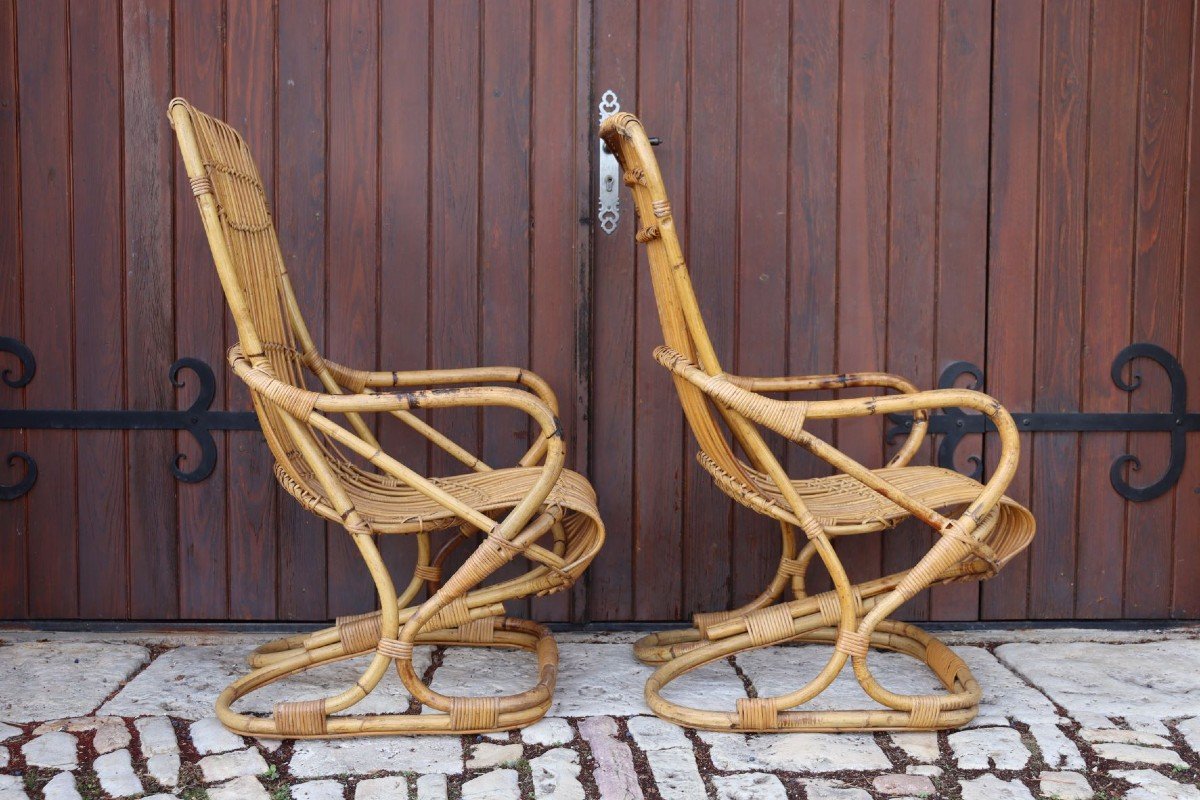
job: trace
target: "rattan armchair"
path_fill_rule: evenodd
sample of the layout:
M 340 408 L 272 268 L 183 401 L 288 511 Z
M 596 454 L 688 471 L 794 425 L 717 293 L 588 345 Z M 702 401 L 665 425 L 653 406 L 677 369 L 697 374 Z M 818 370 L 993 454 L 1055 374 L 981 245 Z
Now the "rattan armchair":
M 636 116 L 621 112 L 604 120 L 599 133 L 617 158 L 633 195 L 640 226 L 635 239 L 645 245 L 665 343 L 654 357 L 672 373 L 685 416 L 700 447 L 699 460 L 723 492 L 742 504 L 780 523 L 783 553 L 774 580 L 755 601 L 736 609 L 695 615 L 693 628 L 648 635 L 634 646 L 639 659 L 659 666 L 644 688 L 647 702 L 659 717 L 690 727 L 742 731 L 939 729 L 963 725 L 977 714 L 981 689 L 965 663 L 940 641 L 915 626 L 887 619 L 906 600 L 934 584 L 989 578 L 1031 542 L 1035 529 L 1033 515 L 1003 494 L 1017 467 L 1019 440 L 1012 419 L 996 400 L 976 391 L 953 389 L 920 392 L 906 380 L 882 373 L 750 379 L 724 373 L 707 334 L 676 231 L 674 215 L 648 137 Z M 691 709 L 663 698 L 661 689 L 682 674 L 736 653 L 792 641 L 832 644 L 827 665 L 788 695 L 740 699 L 733 711 Z M 1002 454 L 985 485 L 947 469 L 907 466 L 927 432 L 929 411 L 949 407 L 967 408 L 987 415 L 998 430 Z M 939 534 L 930 550 L 909 570 L 853 585 L 832 545 L 833 538 L 886 531 L 907 518 L 917 518 Z M 811 433 L 805 426 L 808 420 L 859 417 L 913 411 L 914 423 L 908 438 L 885 469 L 868 469 Z M 945 694 L 907 695 L 890 692 L 875 679 L 868 664 L 871 647 L 902 652 L 925 662 L 945 686 Z M 840 474 L 808 480 L 791 479 L 764 440 L 758 426 L 776 432 L 833 466 Z M 880 706 L 874 709 L 808 710 L 800 708 L 830 686 L 849 659 L 861 688 Z M 819 401 L 776 399 L 769 394 L 872 386 L 899 392 L 895 395 Z M 805 575 L 815 556 L 821 559 L 833 581 L 834 590 L 812 596 L 805 592 Z M 728 433 L 749 460 L 739 458 Z M 799 549 L 797 530 L 806 538 Z
M 554 395 L 540 378 L 516 367 L 424 371 L 363 371 L 340 365 L 321 357 L 305 324 L 282 259 L 258 170 L 241 136 L 229 126 L 175 98 L 168 109 L 216 267 L 237 331 L 238 342 L 229 352 L 229 365 L 248 387 L 282 486 L 311 512 L 344 527 L 366 563 L 379 597 L 380 610 L 338 619 L 335 627 L 310 635 L 285 638 L 259 648 L 250 659 L 253 670 L 227 687 L 217 699 L 217 715 L 228 728 L 244 736 L 309 738 L 401 733 L 487 732 L 522 726 L 541 718 L 551 705 L 559 654 L 548 629 L 534 622 L 506 616 L 503 601 L 564 590 L 578 579 L 603 542 L 604 532 L 591 487 L 583 477 L 563 468 L 565 448 Z M 446 696 L 430 689 L 412 667 L 415 644 L 466 645 L 526 649 L 536 654 L 539 680 L 531 689 L 504 697 Z M 412 412 L 418 409 L 507 406 L 527 413 L 541 433 L 516 466 L 495 470 Z M 278 703 L 269 717 L 234 712 L 233 703 L 261 686 L 301 671 L 361 654 L 373 655 L 358 681 L 336 695 Z M 397 418 L 465 465 L 466 474 L 431 479 L 413 471 L 381 448 L 363 415 L 382 414 Z M 436 713 L 356 715 L 344 713 L 371 693 L 393 662 L 408 692 Z M 410 534 L 416 539 L 417 565 L 405 589 L 398 593 L 376 545 L 380 534 Z M 442 582 L 439 560 L 431 558 L 430 531 L 457 527 L 464 536 L 480 534 L 479 546 Z M 488 577 L 520 555 L 532 566 L 523 574 L 481 586 Z M 429 593 L 424 602 L 413 603 L 424 588 Z

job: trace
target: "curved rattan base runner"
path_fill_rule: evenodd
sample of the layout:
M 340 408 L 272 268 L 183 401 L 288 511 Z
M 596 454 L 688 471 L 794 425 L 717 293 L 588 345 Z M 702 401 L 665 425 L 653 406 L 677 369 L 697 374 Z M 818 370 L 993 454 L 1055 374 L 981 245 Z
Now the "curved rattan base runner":
M 216 707 L 219 720 L 235 734 L 265 738 L 336 738 L 404 734 L 474 734 L 523 727 L 543 717 L 551 705 L 557 675 L 558 649 L 548 629 L 536 622 L 503 616 L 481 618 L 454 629 L 435 630 L 418 635 L 417 644 L 523 649 L 537 654 L 539 679 L 534 687 L 518 694 L 499 697 L 450 697 L 449 707 L 440 713 L 355 715 L 325 713 L 325 703 L 335 698 L 279 703 L 269 718 L 233 712 L 232 704 L 256 690 L 295 674 L 362 655 L 370 650 L 347 648 L 340 642 L 308 650 L 303 646 L 273 653 L 266 663 L 229 685 L 219 696 Z M 347 692 L 359 696 L 354 703 L 367 696 L 383 674 L 377 667 L 398 659 L 411 658 L 411 651 L 393 640 L 377 640 L 373 648 L 374 658 L 364 674 Z M 369 620 L 372 615 L 360 615 L 357 620 Z
M 981 689 L 966 664 L 939 640 L 914 625 L 884 620 L 870 637 L 870 647 L 907 654 L 927 665 L 947 690 L 942 695 L 897 695 L 872 689 L 867 655 L 853 656 L 854 670 L 865 690 L 890 708 L 853 710 L 792 710 L 824 691 L 844 666 L 847 657 L 836 648 L 825 669 L 806 686 L 787 696 L 742 699 L 734 711 L 715 711 L 690 708 L 663 698 L 662 690 L 675 679 L 695 669 L 755 647 L 750 632 L 694 645 L 660 666 L 645 685 L 645 699 L 657 716 L 683 726 L 716 731 L 775 732 L 803 731 L 818 732 L 934 730 L 961 727 L 977 715 Z M 798 634 L 790 641 L 836 644 L 839 629 L 826 626 L 810 628 L 804 619 L 793 619 Z M 657 646 L 664 634 L 651 634 Z

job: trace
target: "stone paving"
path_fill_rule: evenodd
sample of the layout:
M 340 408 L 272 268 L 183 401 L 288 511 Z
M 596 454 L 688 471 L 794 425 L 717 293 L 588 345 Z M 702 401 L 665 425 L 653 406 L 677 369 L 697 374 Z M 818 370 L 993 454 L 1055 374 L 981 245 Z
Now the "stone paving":
M 960 800 L 1156 800 L 1200 800 L 1200 627 L 1137 631 L 1034 629 L 951 632 L 942 636 L 968 663 L 985 688 L 981 714 L 963 730 L 942 733 L 750 735 L 687 731 L 652 717 L 642 698 L 642 683 L 651 670 L 631 658 L 632 634 L 561 634 L 561 679 L 549 717 L 523 731 L 490 735 L 275 742 L 243 739 L 224 730 L 211 715 L 214 696 L 240 668 L 242 656 L 267 634 L 70 633 L 0 630 L 0 800 L 88 800 L 123 797 L 192 800 L 516 800 L 785 800 L 851 800 L 937 798 Z M 758 650 L 708 667 L 672 685 L 669 697 L 700 707 L 732 707 L 736 698 L 786 692 L 822 666 L 828 651 L 816 645 Z M 418 649 L 419 663 L 439 690 L 508 693 L 534 681 L 534 661 L 522 653 Z M 315 696 L 353 680 L 361 661 L 348 661 L 269 687 L 244 703 L 248 711 L 266 711 L 279 697 Z M 932 675 L 896 654 L 873 654 L 872 663 L 883 685 L 902 693 L 936 688 Z M 873 706 L 847 673 L 810 707 Z M 409 711 L 410 699 L 393 673 L 366 705 L 369 712 Z

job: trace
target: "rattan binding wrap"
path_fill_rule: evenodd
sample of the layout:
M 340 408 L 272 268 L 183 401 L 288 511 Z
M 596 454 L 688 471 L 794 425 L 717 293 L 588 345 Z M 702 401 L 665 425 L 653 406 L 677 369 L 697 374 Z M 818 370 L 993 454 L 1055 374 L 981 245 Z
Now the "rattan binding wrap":
M 780 523 L 783 553 L 774 579 L 754 601 L 740 608 L 696 614 L 692 629 L 651 634 L 634 645 L 638 658 L 659 667 L 646 684 L 646 702 L 662 718 L 699 729 L 752 731 L 930 729 L 963 725 L 977 714 L 980 689 L 963 661 L 924 630 L 887 619 L 905 600 L 937 583 L 989 578 L 1030 543 L 1036 529 L 1030 512 L 1003 495 L 1017 465 L 1019 440 L 1010 416 L 992 397 L 963 389 L 921 392 L 905 379 L 883 373 L 755 378 L 724 373 L 706 330 L 689 275 L 666 190 L 647 135 L 636 116 L 621 112 L 604 120 L 599 133 L 619 161 L 640 222 L 634 239 L 645 246 L 665 343 L 654 356 L 672 374 L 686 418 L 700 448 L 699 459 L 720 489 L 739 503 Z M 746 650 L 791 641 L 819 642 L 832 647 L 825 669 L 782 696 L 741 699 L 731 711 L 693 709 L 662 698 L 661 688 L 686 672 Z M 922 444 L 931 410 L 957 406 L 986 414 L 997 427 L 1001 455 L 986 485 L 945 469 L 907 466 Z M 885 532 L 913 517 L 939 533 L 928 553 L 909 570 L 853 585 L 832 546 L 833 538 Z M 910 435 L 883 469 L 868 469 L 812 434 L 805 425 L 811 420 L 869 416 L 911 411 L 914 421 Z M 945 687 L 944 695 L 902 695 L 880 686 L 869 669 L 871 647 L 897 650 L 927 663 Z M 838 474 L 828 477 L 793 480 L 763 439 L 761 429 L 772 430 L 832 465 Z M 875 709 L 811 711 L 802 707 L 830 686 L 849 661 L 857 680 L 877 705 Z M 873 386 L 900 394 L 821 401 L 788 400 L 789 393 Z M 818 557 L 833 579 L 834 590 L 814 596 L 805 593 L 806 571 Z
M 253 670 L 226 688 L 217 700 L 217 715 L 234 733 L 262 737 L 322 737 L 499 730 L 533 723 L 549 709 L 557 670 L 557 649 L 544 626 L 505 616 L 504 601 L 558 591 L 579 579 L 605 538 L 593 491 L 584 477 L 563 468 L 565 450 L 554 393 L 539 376 L 517 367 L 382 372 L 350 368 L 322 358 L 305 323 L 281 256 L 262 181 L 244 140 L 234 129 L 175 98 L 168 110 L 218 275 L 237 330 L 237 344 L 228 352 L 231 369 L 248 387 L 282 487 L 309 511 L 343 527 L 363 558 L 379 596 L 380 610 L 338 619 L 336 626 L 310 635 L 283 638 L 259 647 L 249 659 Z M 462 644 L 528 649 L 537 658 L 539 679 L 531 689 L 505 697 L 450 697 L 431 690 L 412 667 L 413 644 Z M 415 409 L 473 408 L 510 407 L 528 414 L 539 434 L 517 464 L 494 468 L 440 432 Z M 280 703 L 269 718 L 233 712 L 233 701 L 284 676 L 359 653 L 372 653 L 369 665 L 355 683 L 325 698 Z M 412 470 L 381 447 L 363 416 L 373 413 L 395 417 L 463 464 L 462 474 L 434 479 Z M 436 714 L 345 715 L 372 691 L 393 664 L 409 692 Z M 483 543 L 443 582 L 441 565 L 431 558 L 429 532 L 449 527 Z M 413 574 L 398 592 L 376 545 L 380 534 L 412 534 L 418 551 Z M 529 562 L 525 572 L 485 585 L 496 569 L 521 555 Z

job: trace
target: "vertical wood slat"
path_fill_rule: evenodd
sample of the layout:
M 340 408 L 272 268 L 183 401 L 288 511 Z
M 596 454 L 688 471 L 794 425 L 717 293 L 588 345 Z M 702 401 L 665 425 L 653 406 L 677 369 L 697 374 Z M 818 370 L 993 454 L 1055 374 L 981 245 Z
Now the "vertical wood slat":
M 1178 353 L 1179 337 L 1183 207 L 1186 172 L 1186 148 L 1189 76 L 1180 65 L 1189 64 L 1193 3 L 1172 1 L 1146 4 L 1143 24 L 1142 72 L 1137 197 L 1136 245 L 1132 301 L 1134 341 L 1149 341 Z M 1174 526 L 1174 488 L 1160 498 L 1132 505 L 1127 516 L 1125 614 L 1138 618 L 1159 618 L 1169 616 L 1171 596 L 1171 536 Z M 1161 370 L 1144 368 L 1142 385 L 1131 397 L 1130 406 L 1133 411 L 1158 411 L 1168 407 L 1169 389 Z M 1131 451 L 1141 459 L 1148 473 L 1164 467 L 1169 446 L 1161 435 L 1133 434 L 1130 438 Z
M 937 375 L 932 355 L 935 351 L 935 317 L 929 313 L 931 297 L 935 297 L 938 193 L 938 129 L 940 18 L 938 5 L 917 1 L 897 4 L 893 15 L 890 120 L 891 167 L 889 171 L 888 266 L 887 369 L 922 387 L 935 385 Z M 909 522 L 885 536 L 883 543 L 883 573 L 888 574 L 909 568 L 928 550 L 932 536 L 924 524 Z M 929 618 L 930 595 L 921 593 L 897 613 L 907 618 L 919 620 Z M 930 443 L 913 460 L 927 463 L 934 450 Z
M 987 390 L 1009 409 L 1032 408 L 1034 395 L 1034 355 L 1038 332 L 1035 323 L 1036 273 L 1038 246 L 1039 168 L 1042 37 L 1042 4 L 1036 0 L 996 4 L 993 25 L 991 171 L 988 259 Z M 1029 551 L 1015 557 L 1002 572 L 982 587 L 981 616 L 987 619 L 1021 619 L 1027 615 L 1029 583 Z M 1024 504 L 1030 503 L 1033 451 L 1029 435 L 1021 435 L 1021 461 L 1008 493 Z M 999 459 L 999 447 L 986 447 L 989 468 Z
M 719 356 L 732 361 L 737 302 L 736 237 L 729 234 L 737 217 L 738 189 L 738 164 L 729 154 L 737 152 L 738 136 L 739 72 L 725 65 L 737 63 L 740 50 L 737 6 L 717 0 L 696 0 L 689 20 L 692 42 L 689 74 L 708 77 L 689 81 L 689 127 L 688 156 L 689 172 L 706 176 L 703 182 L 688 180 L 687 216 L 682 219 L 681 233 L 697 295 L 713 334 L 713 343 Z M 683 574 L 683 614 L 727 609 L 734 601 L 732 559 L 734 530 L 742 529 L 733 519 L 733 503 L 714 486 L 708 472 L 697 463 L 690 438 L 684 443 Z
M 178 485 L 179 574 L 180 616 L 184 618 L 223 619 L 229 615 L 229 543 L 226 523 L 228 436 L 216 436 L 219 445 L 214 473 L 203 483 Z M 190 354 L 212 364 L 218 393 L 213 406 L 223 408 L 228 369 L 224 368 L 226 313 L 224 295 L 214 278 L 212 259 L 191 192 L 174 192 L 176 227 L 174 241 L 175 354 Z M 219 116 L 225 115 L 223 16 L 226 10 L 224 0 L 202 0 L 173 8 L 175 94 L 187 98 L 201 108 L 221 109 Z M 185 456 L 184 468 L 199 459 L 199 448 L 190 435 L 182 432 L 176 435 L 177 448 Z M 173 157 L 176 187 L 187 186 L 187 176 L 181 161 Z M 186 408 L 194 393 L 187 385 L 176 394 L 175 405 Z M 154 122 L 161 128 L 161 116 Z
M 588 617 L 597 620 L 635 619 L 633 586 L 635 477 L 632 468 L 637 415 L 635 383 L 639 368 L 636 315 L 643 275 L 637 267 L 634 243 L 627 226 L 633 211 L 627 190 L 621 197 L 621 212 L 626 221 L 613 235 L 596 234 L 593 245 L 592 350 L 593 390 L 591 404 L 593 438 L 589 468 L 606 528 L 606 544 L 594 559 L 588 574 Z M 614 90 L 626 110 L 639 110 L 638 29 L 638 5 L 636 0 L 595 0 L 593 15 L 594 36 L 598 44 L 594 53 L 593 72 L 597 79 L 589 111 L 593 113 L 604 91 Z M 651 130 L 665 115 L 647 106 L 642 111 Z
M 125 407 L 123 347 L 123 280 L 121 229 L 121 83 L 119 6 L 109 4 L 75 4 L 70 7 L 72 166 L 72 253 L 77 291 L 82 291 L 87 301 L 74 304 L 76 403 L 83 408 L 114 408 Z M 126 434 L 115 430 L 77 433 L 77 472 L 79 572 L 79 615 L 86 618 L 121 618 L 128 615 L 126 587 L 128 582 L 125 475 L 104 465 L 115 456 L 125 461 Z
M 737 315 L 733 369 L 744 375 L 784 374 L 787 365 L 788 291 L 788 106 L 790 38 L 789 32 L 790 10 L 786 2 L 745 3 L 741 8 L 739 54 L 737 179 L 736 296 L 743 312 Z M 778 524 L 739 505 L 734 510 L 733 583 L 734 603 L 744 603 L 759 595 L 774 576 L 779 552 Z M 784 442 L 771 437 L 777 457 L 784 454 Z
M 278 18 L 278 76 L 275 98 L 278 108 L 276 195 L 274 206 L 282 254 L 299 302 L 314 336 L 320 337 L 326 326 L 325 304 L 326 200 L 326 60 L 327 22 L 325 0 L 294 0 Z M 275 491 L 279 510 L 279 616 L 286 620 L 327 618 L 327 549 L 326 525 L 277 487 Z
M 935 353 L 939 368 L 959 358 L 984 363 L 987 297 L 986 276 L 987 267 L 989 150 L 988 146 L 991 63 L 991 0 L 976 0 L 942 4 L 940 91 L 942 96 L 939 124 L 939 175 L 937 225 L 937 311 Z M 963 582 L 934 588 L 929 595 L 932 619 L 970 620 L 979 618 L 979 583 Z M 982 437 L 966 437 L 959 453 L 976 453 L 983 447 Z
M 226 522 L 229 584 L 228 616 L 234 620 L 269 619 L 277 617 L 278 565 L 278 500 L 291 500 L 277 495 L 274 482 L 263 480 L 263 476 L 272 474 L 273 460 L 259 432 L 233 432 L 226 434 L 224 446 L 228 449 Z M 255 158 L 272 208 L 276 202 L 275 81 L 276 36 L 274 3 L 270 0 L 227 0 L 228 35 L 225 50 L 226 117 L 242 134 Z M 226 407 L 250 411 L 249 392 L 236 380 L 226 380 Z M 236 338 L 231 317 L 225 313 L 227 342 Z
M 635 616 L 641 619 L 675 619 L 682 613 L 682 522 L 679 511 L 682 503 L 682 459 L 684 430 L 675 389 L 650 353 L 662 340 L 644 247 L 639 247 L 637 257 L 636 331 L 633 358 L 637 416 L 634 425 L 633 467 L 635 482 L 633 518 L 634 534 L 633 571 Z M 637 103 L 650 110 L 647 121 L 651 134 L 669 142 L 686 143 L 687 95 L 687 37 L 689 8 L 682 0 L 642 3 L 638 12 L 639 60 Z M 671 147 L 658 153 L 664 180 L 673 189 L 673 214 L 687 219 L 686 196 L 677 193 L 685 184 L 685 147 Z M 636 224 L 629 193 L 624 187 L 623 231 L 626 237 Z M 657 411 L 651 419 L 646 414 L 648 408 Z
M 1045 8 L 1041 119 L 1039 233 L 1036 325 L 1039 339 L 1051 345 L 1037 348 L 1034 357 L 1037 392 L 1033 402 L 1035 411 L 1064 412 L 1079 410 L 1079 380 L 1084 206 L 1088 16 L 1087 5 L 1081 2 L 1049 4 Z M 1077 481 L 1079 433 L 1051 433 L 1038 435 L 1029 453 L 1035 485 L 1031 508 L 1042 530 L 1055 532 L 1035 539 L 1030 552 L 1030 615 L 1035 618 L 1070 618 L 1074 605 L 1077 510 Z
M 131 409 L 160 409 L 174 407 L 176 400 L 165 377 L 174 357 L 173 249 L 174 143 L 170 127 L 163 124 L 162 99 L 172 94 L 172 48 L 171 5 L 163 0 L 129 0 L 123 4 L 124 150 L 127 156 L 124 162 L 124 209 L 126 293 L 125 364 L 139 364 L 139 370 L 126 370 L 126 397 Z M 178 484 L 167 468 L 176 452 L 174 436 L 168 432 L 140 432 L 128 451 L 130 616 L 135 619 L 177 618 L 179 611 L 179 580 L 177 502 Z
M 1089 88 L 1088 177 L 1083 343 L 1084 362 L 1081 378 L 1081 405 L 1090 411 L 1127 412 L 1130 398 L 1112 384 L 1107 361 L 1129 342 L 1130 314 L 1137 183 L 1139 54 L 1141 49 L 1141 3 L 1135 2 L 1094 5 L 1091 42 L 1091 84 Z M 1080 447 L 1079 527 L 1088 542 L 1078 550 L 1077 614 L 1099 618 L 1117 618 L 1122 614 L 1126 501 L 1111 489 L 1108 477 L 1109 465 L 1128 449 L 1129 435 L 1121 433 L 1096 433 L 1083 436 Z
M 377 167 L 378 163 L 378 5 L 368 0 L 356 0 L 328 8 L 329 33 L 327 118 L 331 134 L 328 142 L 327 183 L 327 246 L 325 264 L 327 321 L 324 329 L 328 356 L 336 361 L 373 369 L 377 364 L 377 329 L 381 299 L 378 295 Z M 328 526 L 328 612 L 332 615 L 359 613 L 375 606 L 374 590 L 357 550 L 341 526 Z
M 0 63 L 0 206 L 10 211 L 0 216 L 0 263 L 10 266 L 0 272 L 0 323 L 6 335 L 24 337 L 21 290 L 24 278 L 19 211 L 21 207 L 17 113 L 18 105 L 18 56 L 16 22 L 16 0 L 3 0 L 0 4 L 0 51 L 4 56 Z M 0 616 L 12 619 L 22 619 L 28 616 L 27 574 L 28 552 L 28 497 L 0 503 L 0 550 L 9 555 L 0 560 Z M 0 430 L 0 478 L 5 484 L 16 483 L 21 477 L 21 465 L 10 454 L 28 450 L 27 435 L 24 431 Z M 21 408 L 25 403 L 23 391 L 0 383 L 0 397 L 6 407 Z M 10 357 L 3 356 L 5 368 L 15 374 Z
M 38 359 L 38 377 L 23 390 L 29 407 L 71 406 L 74 398 L 72 325 L 73 291 L 70 236 L 63 233 L 72 229 L 70 152 L 68 20 L 66 2 L 36 3 L 19 1 L 17 9 L 18 51 L 39 54 L 39 58 L 18 68 L 19 96 L 39 98 L 37 104 L 25 104 L 19 117 L 21 201 L 24 208 L 39 210 L 23 217 L 21 260 L 26 274 L 38 278 L 22 282 L 24 308 L 37 310 L 25 315 L 24 338 Z M 30 566 L 29 613 L 36 617 L 74 617 L 78 612 L 78 563 L 75 497 L 75 436 L 70 432 L 34 430 L 27 433 L 27 448 L 36 455 L 41 482 L 66 488 L 61 494 L 44 492 L 28 495 L 29 519 L 38 521 L 38 531 L 27 541 Z

